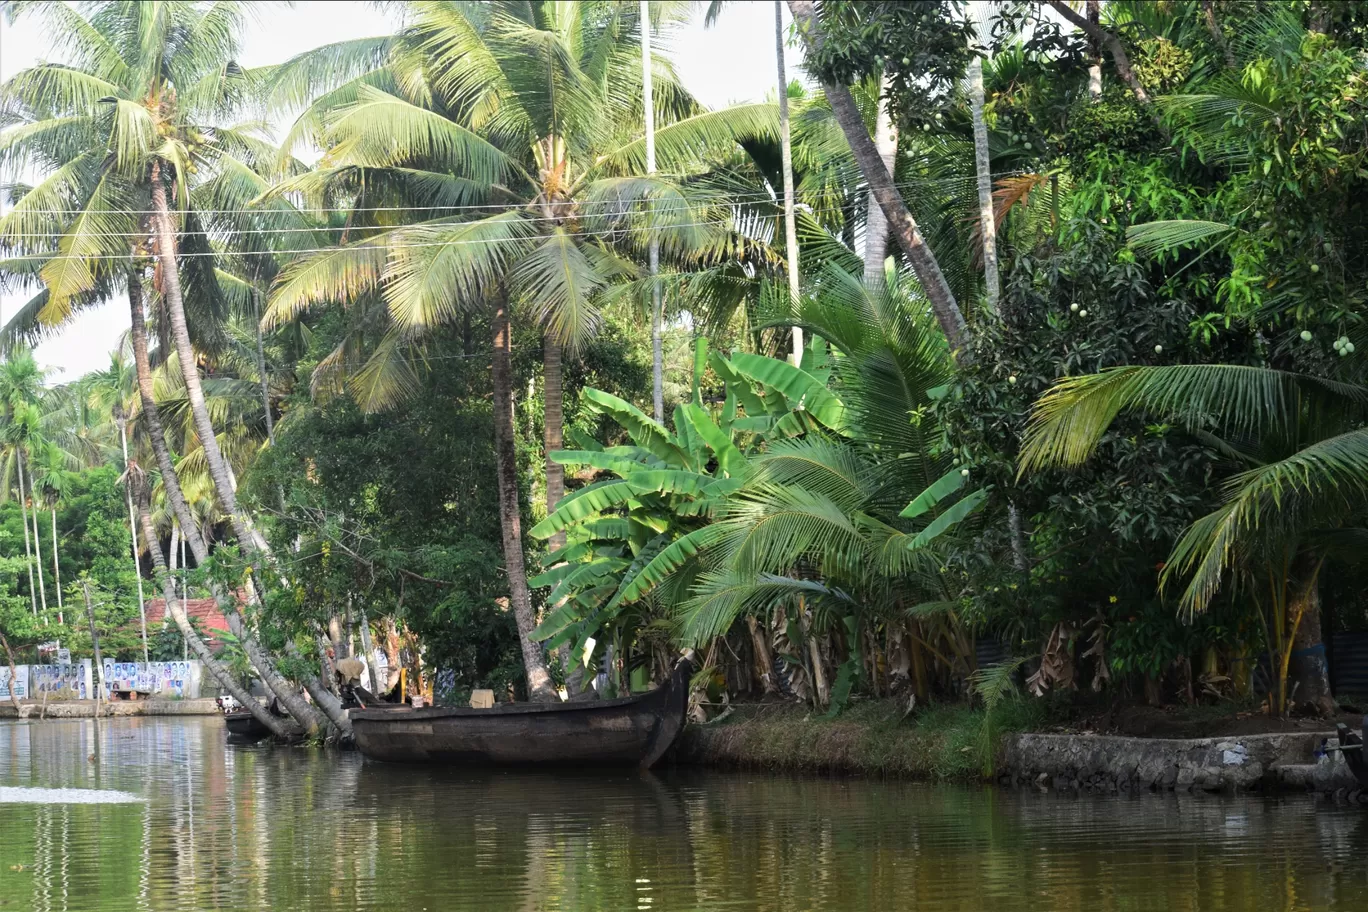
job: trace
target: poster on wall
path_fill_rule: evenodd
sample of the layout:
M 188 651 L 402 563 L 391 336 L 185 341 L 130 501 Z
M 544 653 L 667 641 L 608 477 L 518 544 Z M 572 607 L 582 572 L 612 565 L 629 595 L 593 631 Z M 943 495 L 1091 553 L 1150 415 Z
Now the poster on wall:
M 90 699 L 93 695 L 91 659 L 84 659 L 77 663 L 30 666 L 29 682 L 31 695 L 36 699 L 46 696 L 47 700 L 67 700 Z
M 15 669 L 17 675 L 14 680 L 13 695 L 19 699 L 28 699 L 29 665 L 18 665 Z M 0 667 L 0 699 L 11 700 L 11 669 L 6 665 Z
M 201 663 L 197 661 L 183 661 L 140 663 L 120 663 L 106 658 L 103 666 L 106 695 L 111 696 L 116 692 L 133 692 L 173 699 L 193 699 L 200 695 Z

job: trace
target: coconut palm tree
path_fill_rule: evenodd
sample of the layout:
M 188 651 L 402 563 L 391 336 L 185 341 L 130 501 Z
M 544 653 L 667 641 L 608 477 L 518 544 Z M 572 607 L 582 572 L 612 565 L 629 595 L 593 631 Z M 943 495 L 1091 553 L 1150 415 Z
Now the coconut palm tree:
M 155 258 L 155 285 L 172 346 L 182 366 L 189 405 L 215 488 L 246 554 L 258 557 L 260 541 L 247 517 L 238 510 L 231 471 L 217 441 L 196 367 L 195 342 L 214 342 L 222 299 L 213 267 L 214 252 L 190 202 L 190 185 L 250 166 L 242 161 L 262 149 L 253 127 L 235 127 L 224 123 L 250 94 L 252 80 L 233 60 L 245 12 L 239 4 L 132 4 L 105 1 L 78 10 L 60 3 L 18 7 L 20 14 L 43 17 L 51 30 L 69 36 L 66 65 L 43 64 L 18 73 L 0 90 L 18 124 L 0 136 L 0 155 L 8 162 L 38 162 L 48 173 L 0 222 L 0 247 L 41 264 L 38 273 L 46 286 L 47 300 L 36 317 L 47 326 L 61 325 L 89 295 L 121 286 L 128 291 L 135 339 L 144 332 L 143 265 L 149 252 Z M 150 361 L 135 357 L 143 411 L 164 484 L 176 476 L 155 412 Z M 244 645 L 267 685 L 307 729 L 317 716 L 278 676 L 269 657 L 244 629 Z M 321 694 L 315 698 L 342 732 L 350 727 L 339 706 Z M 191 527 L 190 514 L 177 485 L 171 499 L 183 529 Z M 230 624 L 242 622 L 230 593 L 219 593 Z M 207 546 L 199 539 L 189 542 L 200 560 L 207 559 Z
M 69 487 L 70 473 L 68 469 L 69 457 L 57 446 L 49 441 L 40 452 L 40 457 L 35 463 L 32 487 L 50 513 L 51 539 L 54 585 L 56 596 L 59 625 L 64 623 L 57 527 L 57 506 Z
M 893 180 L 889 170 L 883 163 L 849 87 L 832 82 L 823 82 L 823 91 L 846 138 L 859 168 L 884 214 L 892 231 L 918 278 L 935 315 L 958 358 L 967 358 L 969 337 L 963 314 L 934 253 L 927 244 Z M 822 33 L 816 6 L 811 0 L 788 0 L 788 4 L 801 33 L 811 49 L 821 45 Z
M 324 48 L 288 62 L 272 75 L 277 91 L 288 99 L 319 83 L 325 66 L 349 81 L 331 88 L 301 116 L 296 133 L 314 131 L 327 151 L 326 166 L 276 187 L 275 195 L 297 195 L 320 208 L 348 207 L 346 247 L 301 258 L 283 271 L 266 310 L 267 327 L 340 297 L 370 321 L 389 324 L 376 343 L 351 335 L 321 367 L 326 371 L 361 356 L 347 384 L 364 408 L 384 407 L 413 388 L 412 352 L 426 330 L 482 306 L 493 311 L 496 450 L 504 462 L 512 458 L 512 395 L 508 324 L 512 306 L 530 309 L 544 329 L 547 451 L 558 449 L 562 432 L 561 357 L 588 338 L 597 321 L 597 296 L 611 284 L 633 276 L 655 239 L 664 258 L 685 258 L 724 245 L 729 211 L 681 176 L 699 172 L 712 155 L 733 152 L 744 137 L 773 137 L 776 127 L 773 105 L 750 105 L 705 112 L 683 91 L 663 58 L 652 56 L 656 155 L 665 175 L 645 176 L 638 9 L 624 4 L 496 3 L 477 7 L 414 6 L 408 28 L 385 49 L 368 45 L 355 61 L 339 65 L 340 48 Z M 515 467 L 500 464 L 505 550 L 515 613 L 525 638 L 535 624 L 522 568 Z M 534 695 L 552 695 L 536 644 L 527 643 L 524 656 Z M 560 468 L 550 465 L 546 498 L 552 507 L 561 497 Z
M 1317 583 L 1320 567 L 1341 541 L 1362 535 L 1368 508 L 1368 386 L 1260 367 L 1236 365 L 1176 365 L 1156 367 L 1129 366 L 1061 380 L 1037 402 L 1018 462 L 1022 473 L 1079 465 L 1089 458 L 1117 416 L 1136 411 L 1178 422 L 1216 447 L 1230 464 L 1221 507 L 1195 521 L 1175 545 L 1160 580 L 1166 588 L 1187 580 L 1177 603 L 1181 611 L 1204 612 L 1229 578 L 1261 607 L 1266 622 L 1265 641 L 1278 666 L 1278 711 L 1286 710 L 1290 669 L 1299 699 L 1324 711 L 1333 708 L 1321 637 Z M 1361 545 L 1349 550 L 1361 558 Z

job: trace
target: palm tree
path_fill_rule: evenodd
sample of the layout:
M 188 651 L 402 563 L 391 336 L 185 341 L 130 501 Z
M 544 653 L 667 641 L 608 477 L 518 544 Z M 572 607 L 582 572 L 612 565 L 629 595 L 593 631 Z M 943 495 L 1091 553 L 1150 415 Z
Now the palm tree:
M 655 239 L 664 257 L 683 258 L 722 245 L 728 213 L 677 176 L 640 176 L 647 152 L 635 51 L 641 22 L 634 6 L 614 4 L 495 3 L 475 8 L 415 7 L 410 27 L 390 45 L 377 69 L 371 48 L 355 65 L 337 66 L 339 48 L 323 48 L 284 64 L 272 77 L 282 96 L 298 97 L 302 85 L 316 86 L 325 66 L 352 80 L 326 92 L 300 119 L 300 133 L 321 124 L 328 166 L 280 185 L 275 195 L 296 194 L 327 210 L 340 201 L 350 208 L 344 248 L 300 258 L 280 275 L 266 312 L 267 327 L 342 297 L 352 310 L 389 326 L 377 343 L 350 336 L 321 367 L 329 371 L 367 351 L 363 365 L 352 369 L 349 387 L 364 408 L 386 407 L 414 387 L 410 353 L 425 331 L 480 306 L 493 305 L 496 437 L 512 410 L 506 307 L 529 307 L 544 328 L 547 451 L 558 449 L 562 433 L 561 356 L 585 340 L 597 324 L 597 297 L 611 284 L 632 276 Z M 702 111 L 679 86 L 665 61 L 652 57 L 658 164 L 674 175 L 697 173 L 715 154 L 734 152 L 740 139 L 775 135 L 775 110 L 771 105 L 748 105 L 715 112 Z M 508 532 L 518 529 L 515 467 L 500 465 L 509 489 L 501 496 L 511 599 L 525 641 L 535 622 L 523 579 L 521 547 Z M 533 694 L 550 698 L 551 690 L 534 645 L 525 654 Z M 561 498 L 559 466 L 548 466 L 547 505 Z M 511 457 L 511 446 L 497 444 L 496 452 Z
M 41 416 L 40 403 L 43 396 L 43 383 L 47 373 L 39 368 L 30 350 L 20 346 L 12 349 L 0 369 L 0 431 L 3 435 L 6 456 L 4 477 L 16 479 L 25 539 L 25 551 L 28 568 L 33 615 L 38 615 L 40 597 L 45 608 L 45 595 L 41 581 L 41 557 L 38 558 L 38 582 L 34 576 L 34 542 L 30 542 L 29 505 L 32 491 L 31 472 L 25 473 L 25 467 L 39 434 Z M 7 497 L 10 489 L 6 483 L 2 490 Z M 37 529 L 35 515 L 33 531 Z M 26 485 L 26 473 L 30 480 Z
M 879 154 L 849 87 L 824 80 L 823 90 L 835 117 L 846 137 L 858 166 L 920 282 L 936 317 L 959 360 L 968 359 L 968 331 L 962 312 L 934 254 L 925 242 L 916 222 L 912 217 Z M 790 9 L 801 33 L 811 49 L 821 47 L 822 35 L 815 4 L 810 0 L 788 0 Z
M 1325 712 L 1334 709 L 1323 652 L 1317 583 L 1320 567 L 1339 542 L 1360 535 L 1368 499 L 1368 386 L 1311 376 L 1243 365 L 1178 365 L 1157 367 L 1118 367 L 1101 373 L 1063 379 L 1037 402 L 1019 459 L 1020 473 L 1079 465 L 1090 457 L 1114 420 L 1122 413 L 1141 412 L 1177 421 L 1218 449 L 1235 466 L 1224 486 L 1224 504 L 1194 522 L 1175 545 L 1160 580 L 1167 587 L 1189 577 L 1178 602 L 1180 610 L 1193 614 L 1207 609 L 1229 575 L 1263 610 L 1266 644 L 1278 665 L 1278 711 L 1287 709 L 1289 669 L 1293 674 L 1299 699 Z M 1361 558 L 1361 546 L 1352 546 L 1351 554 Z
M 144 660 L 148 661 L 148 642 L 146 622 L 146 607 L 138 538 L 138 523 L 134 507 L 133 486 L 127 472 L 130 465 L 128 428 L 131 415 L 137 406 L 138 387 L 136 367 L 130 361 L 131 351 L 127 352 L 122 347 L 110 355 L 109 368 L 91 375 L 89 397 L 99 407 L 108 412 L 118 431 L 124 478 L 132 558 L 135 572 Z
M 49 443 L 41 450 L 41 458 L 38 462 L 32 484 L 51 514 L 51 533 L 54 585 L 56 591 L 59 626 L 64 623 L 57 530 L 57 506 L 68 488 L 70 476 L 67 466 L 69 459 L 55 444 Z
M 786 70 L 782 8 L 780 0 L 775 0 L 776 62 L 778 77 L 777 91 L 780 114 L 780 131 L 785 237 L 788 271 L 789 300 L 797 301 L 800 293 L 800 274 L 794 191 L 793 156 L 789 112 L 789 82 Z M 802 329 L 796 326 L 792 328 L 792 362 L 796 365 L 801 364 L 803 346 Z
M 261 149 L 252 129 L 222 125 L 222 120 L 249 96 L 252 79 L 232 60 L 245 11 L 237 4 L 132 4 L 105 1 L 78 11 L 63 4 L 24 6 L 20 12 L 45 17 L 50 28 L 70 36 L 70 65 L 43 64 L 18 73 L 2 89 L 20 123 L 0 138 L 0 154 L 13 161 L 36 160 L 51 170 L 0 222 L 0 246 L 39 261 L 48 299 L 36 316 L 47 326 L 61 325 L 91 295 L 123 285 L 128 291 L 135 339 L 146 331 L 142 302 L 144 242 L 151 230 L 160 298 L 184 378 L 189 403 L 209 473 L 245 553 L 256 558 L 263 553 L 251 522 L 237 508 L 231 471 L 219 447 L 198 376 L 187 305 L 196 307 L 195 336 L 212 341 L 221 300 L 207 236 L 190 204 L 190 184 L 251 167 L 237 160 Z M 244 627 L 244 645 L 265 682 L 307 730 L 315 724 L 316 714 L 281 680 L 270 659 Z M 153 424 L 153 386 L 144 338 L 144 357 L 135 359 L 144 414 L 164 485 L 176 476 L 159 423 Z M 340 708 L 320 691 L 316 699 L 344 734 L 350 726 Z M 218 593 L 230 625 L 242 623 L 231 593 Z M 183 496 L 170 499 L 184 530 L 192 524 Z M 179 250 L 175 214 L 183 217 L 186 250 Z M 207 548 L 201 538 L 189 542 L 200 560 L 207 559 Z M 191 295 L 182 294 L 182 277 Z

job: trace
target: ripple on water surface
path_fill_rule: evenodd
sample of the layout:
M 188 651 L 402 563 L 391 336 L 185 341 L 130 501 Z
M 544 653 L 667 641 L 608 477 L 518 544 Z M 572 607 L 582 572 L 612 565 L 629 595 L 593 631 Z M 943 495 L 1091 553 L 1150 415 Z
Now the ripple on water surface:
M 357 755 L 226 745 L 221 720 L 134 718 L 96 724 L 90 720 L 0 727 L 0 908 L 114 912 L 217 909 L 316 912 L 563 910 L 756 910 L 762 912 L 885 910 L 1268 910 L 1362 910 L 1368 895 L 1368 813 L 1311 799 L 1156 795 L 1102 798 L 878 782 L 690 772 L 658 775 L 534 776 L 363 764 Z

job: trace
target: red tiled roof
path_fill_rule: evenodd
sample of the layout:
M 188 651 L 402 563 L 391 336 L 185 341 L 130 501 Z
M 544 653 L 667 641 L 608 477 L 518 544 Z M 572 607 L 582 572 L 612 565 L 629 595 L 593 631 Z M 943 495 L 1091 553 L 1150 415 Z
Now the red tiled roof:
M 228 631 L 227 621 L 213 598 L 189 599 L 184 602 L 187 616 L 198 620 L 200 629 L 208 633 L 207 644 L 211 649 L 216 649 L 222 644 L 217 634 Z M 146 619 L 150 634 L 152 630 L 160 627 L 164 621 L 171 622 L 166 616 L 165 599 L 157 598 L 146 601 Z

